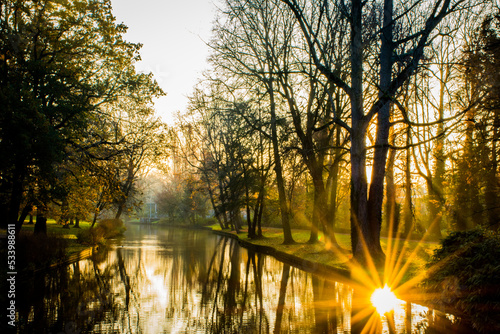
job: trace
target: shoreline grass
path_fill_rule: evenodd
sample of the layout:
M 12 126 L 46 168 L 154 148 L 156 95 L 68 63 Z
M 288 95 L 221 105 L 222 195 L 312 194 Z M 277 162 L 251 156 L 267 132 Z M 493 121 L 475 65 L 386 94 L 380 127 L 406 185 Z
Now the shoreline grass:
M 59 224 L 53 219 L 47 219 L 47 235 L 60 237 L 67 240 L 66 256 L 69 257 L 86 249 L 90 246 L 81 244 L 77 240 L 77 235 L 82 231 L 90 228 L 92 223 L 87 221 L 80 221 L 79 228 L 74 228 L 74 225 L 69 225 L 69 228 L 65 228 L 63 224 Z M 29 224 L 26 220 L 21 230 L 21 233 L 27 233 L 34 232 L 34 228 L 35 224 Z
M 262 227 L 263 238 L 259 239 L 250 239 L 247 234 L 247 230 L 242 230 L 238 233 L 229 229 L 221 229 L 220 224 L 213 224 L 206 227 L 216 231 L 232 234 L 244 242 L 259 246 L 271 247 L 276 251 L 297 257 L 304 260 L 328 266 L 337 269 L 341 272 L 348 270 L 348 263 L 352 258 L 350 234 L 336 232 L 335 236 L 341 251 L 333 249 L 328 249 L 324 242 L 324 236 L 322 232 L 318 232 L 318 243 L 308 243 L 311 231 L 302 229 L 292 229 L 292 234 L 296 243 L 289 245 L 283 245 L 283 233 L 281 228 L 273 227 Z M 381 239 L 381 246 L 387 256 L 391 256 L 391 260 L 395 261 L 400 258 L 407 259 L 411 257 L 412 262 L 401 279 L 401 283 L 405 282 L 416 276 L 421 272 L 432 255 L 434 250 L 439 247 L 439 243 L 435 241 L 428 241 L 423 238 L 420 240 L 412 239 L 406 240 L 395 238 L 390 238 L 382 236 Z

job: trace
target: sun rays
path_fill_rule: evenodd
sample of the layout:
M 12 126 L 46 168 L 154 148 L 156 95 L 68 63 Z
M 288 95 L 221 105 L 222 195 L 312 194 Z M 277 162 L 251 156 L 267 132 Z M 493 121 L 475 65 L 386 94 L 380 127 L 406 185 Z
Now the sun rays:
M 448 262 L 448 258 L 431 267 L 425 266 L 434 248 L 438 247 L 438 242 L 431 242 L 432 225 L 428 228 L 428 232 L 419 239 L 414 239 L 409 235 L 393 232 L 392 224 L 388 225 L 387 232 L 381 239 L 381 243 L 384 254 L 381 258 L 377 259 L 372 258 L 369 248 L 361 233 L 359 235 L 359 245 L 355 257 L 348 251 L 342 248 L 347 246 L 344 236 L 337 239 L 343 246 L 338 246 L 327 242 L 328 238 L 324 238 L 322 231 L 318 231 L 320 245 L 317 247 L 324 247 L 322 251 L 314 251 L 315 255 L 328 253 L 338 261 L 334 263 L 343 264 L 350 273 L 350 279 L 345 281 L 351 292 L 350 300 L 347 312 L 349 313 L 347 320 L 352 329 L 351 333 L 395 333 L 410 332 L 414 330 L 416 325 L 423 326 L 434 326 L 435 311 L 424 306 L 439 298 L 438 294 L 425 291 L 422 284 L 430 274 Z M 332 307 L 337 307 L 338 300 L 332 299 L 327 302 Z M 442 317 L 447 315 L 438 315 Z
M 394 325 L 394 312 L 405 312 L 398 309 L 407 301 L 421 301 L 429 299 L 430 295 L 426 295 L 421 291 L 417 291 L 419 285 L 429 272 L 421 269 L 417 273 L 415 269 L 422 263 L 421 254 L 429 244 L 427 242 L 429 235 L 425 234 L 418 242 L 414 248 L 409 235 L 402 239 L 400 234 L 393 235 L 390 223 L 388 235 L 385 239 L 385 259 L 383 263 L 377 263 L 371 256 L 366 243 L 361 234 L 359 236 L 363 249 L 364 261 L 358 261 L 354 258 L 346 263 L 351 273 L 351 285 L 354 291 L 351 323 L 354 333 L 381 333 L 383 325 L 388 326 L 390 331 Z M 408 275 L 414 275 L 409 280 Z

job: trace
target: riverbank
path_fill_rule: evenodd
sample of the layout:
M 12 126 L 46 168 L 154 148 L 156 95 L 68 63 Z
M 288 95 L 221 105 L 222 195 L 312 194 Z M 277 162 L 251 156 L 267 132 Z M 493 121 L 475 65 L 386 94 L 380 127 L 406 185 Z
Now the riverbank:
M 263 239 L 249 239 L 246 229 L 239 232 L 227 230 L 221 230 L 218 225 L 207 227 L 214 233 L 236 239 L 243 247 L 267 254 L 287 263 L 309 272 L 328 277 L 334 277 L 338 276 L 357 279 L 353 275 L 352 257 L 350 239 L 350 235 L 345 233 L 335 233 L 336 240 L 339 248 L 325 245 L 323 235 L 319 233 L 319 241 L 312 244 L 308 242 L 310 234 L 309 230 L 294 229 L 292 233 L 296 243 L 289 245 L 283 245 L 282 229 L 270 227 L 263 228 Z M 421 240 L 406 240 L 383 237 L 381 241 L 381 245 L 389 260 L 393 262 L 395 267 L 401 267 L 401 273 L 391 273 L 392 276 L 398 276 L 398 285 L 406 282 L 421 274 L 425 265 L 438 245 L 438 243 Z
M 477 240 L 473 238 L 475 234 L 481 234 L 481 231 L 471 231 L 455 237 L 460 239 L 456 246 L 462 249 L 458 258 L 454 250 L 450 248 L 451 238 L 445 240 L 452 255 L 446 258 L 447 264 L 457 258 L 461 259 L 462 267 L 453 266 L 449 274 L 452 280 L 438 276 L 441 280 L 436 289 L 429 289 L 428 273 L 436 274 L 443 266 L 436 266 L 429 268 L 430 258 L 436 248 L 443 253 L 443 246 L 435 241 L 417 240 L 403 240 L 395 238 L 381 238 L 382 247 L 386 255 L 386 269 L 376 272 L 371 269 L 353 264 L 351 252 L 345 250 L 349 244 L 349 235 L 335 233 L 336 238 L 343 251 L 328 250 L 322 241 L 312 245 L 307 243 L 308 231 L 292 231 L 297 244 L 283 246 L 281 229 L 264 230 L 264 238 L 256 240 L 249 239 L 246 232 L 222 231 L 216 226 L 212 228 L 214 233 L 236 239 L 241 246 L 270 255 L 283 262 L 297 267 L 301 269 L 336 281 L 345 282 L 356 289 L 366 290 L 370 295 L 376 288 L 387 284 L 399 300 L 417 304 L 449 315 L 453 315 L 450 328 L 458 324 L 463 333 L 497 333 L 500 326 L 497 316 L 498 312 L 497 291 L 498 281 L 491 277 L 499 277 L 495 274 L 489 275 L 484 273 L 496 273 L 495 269 L 482 264 L 490 252 L 481 248 L 495 247 L 494 239 L 486 233 Z M 458 279 L 463 279 L 464 275 L 481 282 L 478 290 L 476 285 L 457 285 Z M 472 268 L 473 273 L 460 268 Z M 472 250 L 468 254 L 464 253 L 467 249 Z M 452 330 L 442 332 L 456 332 Z
M 99 246 L 91 244 L 82 243 L 79 236 L 83 232 L 90 229 L 91 222 L 80 222 L 79 227 L 75 228 L 74 225 L 64 226 L 51 219 L 47 221 L 47 234 L 34 235 L 34 225 L 27 222 L 24 225 L 16 239 L 14 268 L 19 278 L 29 277 L 36 272 L 52 269 L 70 264 L 89 257 L 98 250 Z M 0 230 L 0 237 L 2 244 L 6 239 L 6 230 Z M 2 247 L 3 253 L 7 247 Z M 1 275 L 6 275 L 3 271 Z
M 69 225 L 65 228 L 63 224 L 58 224 L 54 219 L 47 219 L 47 235 L 50 236 L 60 237 L 66 241 L 67 245 L 65 253 L 65 256 L 69 258 L 76 255 L 90 247 L 88 245 L 84 245 L 78 241 L 78 234 L 85 230 L 89 229 L 91 225 L 91 222 L 83 221 L 79 222 L 79 227 L 75 228 L 74 225 Z M 22 228 L 20 233 L 25 234 L 33 234 L 35 225 L 25 222 Z
M 334 277 L 340 276 L 345 277 L 350 277 L 350 269 L 344 264 L 349 260 L 347 252 L 336 252 L 325 250 L 323 243 L 309 244 L 305 238 L 305 233 L 301 231 L 295 231 L 294 236 L 296 243 L 289 245 L 283 245 L 279 232 L 272 229 L 266 229 L 264 238 L 260 239 L 251 239 L 245 236 L 246 232 L 238 233 L 231 231 L 225 231 L 213 229 L 213 233 L 235 239 L 241 246 L 254 251 L 272 256 L 281 261 L 299 268 L 305 271 L 323 276 Z
M 246 248 L 275 257 L 279 260 L 309 272 L 328 277 L 351 278 L 352 276 L 350 235 L 346 233 L 334 233 L 339 247 L 329 247 L 325 245 L 323 236 L 320 232 L 318 242 L 312 244 L 308 242 L 310 235 L 310 231 L 301 229 L 293 229 L 294 244 L 288 245 L 283 245 L 282 229 L 274 227 L 263 227 L 263 238 L 257 239 L 249 239 L 247 230 L 242 230 L 238 233 L 230 230 L 222 230 L 218 224 L 204 227 L 181 224 L 177 225 L 165 224 L 160 223 L 152 224 L 152 226 L 163 226 L 207 229 L 214 233 L 236 239 L 240 245 Z M 422 271 L 425 264 L 438 244 L 434 242 L 381 238 L 381 244 L 386 254 L 391 258 L 411 259 L 411 263 L 405 266 L 405 271 L 400 275 L 399 283 L 405 282 L 413 278 Z M 90 245 L 85 245 L 79 242 L 78 234 L 90 228 L 90 222 L 80 222 L 80 228 L 65 228 L 54 221 L 47 221 L 47 234 L 62 237 L 67 243 L 65 255 L 53 263 L 65 263 L 71 259 L 76 259 L 83 250 L 88 250 Z M 25 224 L 22 231 L 29 235 L 33 230 L 34 225 Z

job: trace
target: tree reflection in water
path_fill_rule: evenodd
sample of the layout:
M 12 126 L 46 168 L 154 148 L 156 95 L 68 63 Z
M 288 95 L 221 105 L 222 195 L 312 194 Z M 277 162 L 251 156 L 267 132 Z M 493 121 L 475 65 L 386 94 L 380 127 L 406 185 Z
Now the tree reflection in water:
M 439 317 L 436 312 L 411 303 L 402 303 L 400 308 L 389 314 L 378 316 L 368 302 L 370 296 L 361 296 L 344 282 L 335 282 L 303 271 L 280 262 L 271 257 L 240 248 L 236 241 L 212 235 L 208 232 L 129 225 L 126 238 L 98 255 L 63 268 L 38 273 L 24 284 L 18 299 L 19 332 L 24 333 L 256 333 L 435 333 L 459 330 L 445 317 Z

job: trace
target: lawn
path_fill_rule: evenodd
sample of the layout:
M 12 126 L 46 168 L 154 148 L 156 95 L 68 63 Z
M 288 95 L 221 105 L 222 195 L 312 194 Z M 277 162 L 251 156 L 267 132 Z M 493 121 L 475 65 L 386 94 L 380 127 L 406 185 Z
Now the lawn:
M 281 228 L 264 227 L 263 230 L 264 239 L 253 239 L 248 238 L 247 231 L 240 231 L 238 238 L 242 240 L 253 244 L 271 247 L 281 252 L 292 255 L 313 262 L 320 263 L 343 270 L 348 268 L 346 264 L 351 258 L 351 249 L 350 234 L 336 233 L 335 236 L 340 249 L 327 248 L 324 242 L 323 234 L 319 232 L 319 242 L 314 244 L 308 244 L 310 231 L 295 229 L 291 232 L 296 243 L 291 245 L 283 245 L 283 233 Z M 411 262 L 408 267 L 403 276 L 402 281 L 406 281 L 422 270 L 425 264 L 433 253 L 433 251 L 439 244 L 435 242 L 427 242 L 423 240 L 406 240 L 381 237 L 381 245 L 392 267 L 402 267 L 407 260 L 411 258 Z M 220 225 L 216 224 L 210 227 L 216 230 L 221 230 Z M 234 231 L 222 230 L 225 232 L 236 234 Z
M 69 256 L 80 252 L 88 248 L 88 246 L 77 243 L 77 236 L 80 231 L 90 228 L 91 222 L 84 221 L 80 221 L 79 225 L 80 229 L 72 227 L 75 225 L 70 225 L 70 228 L 64 228 L 63 225 L 59 224 L 53 219 L 47 219 L 47 235 L 58 236 L 62 237 L 68 240 L 68 247 L 65 253 Z M 29 224 L 26 220 L 21 230 L 21 233 L 33 233 L 35 224 Z

